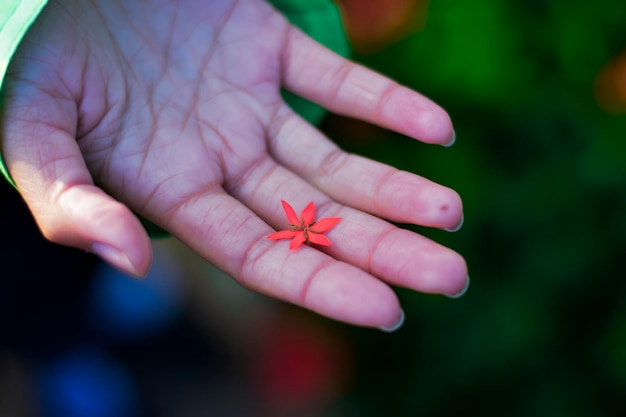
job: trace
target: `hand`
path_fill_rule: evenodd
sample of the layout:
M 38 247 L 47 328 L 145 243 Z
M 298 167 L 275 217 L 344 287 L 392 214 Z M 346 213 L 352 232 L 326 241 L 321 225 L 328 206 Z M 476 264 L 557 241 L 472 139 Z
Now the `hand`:
M 417 176 L 342 151 L 290 109 L 280 97 L 281 86 L 338 113 L 369 121 L 429 143 L 447 144 L 454 136 L 448 115 L 428 99 L 331 52 L 308 38 L 262 0 L 183 1 L 57 0 L 48 5 L 20 47 L 9 69 L 4 88 L 5 110 L 1 117 L 2 150 L 7 166 L 47 240 L 92 251 L 124 271 L 139 276 L 147 273 L 151 258 L 150 240 L 133 211 L 162 227 L 246 287 L 349 323 L 380 328 L 394 326 L 402 312 L 390 284 L 425 292 L 455 294 L 463 289 L 468 278 L 465 262 L 458 254 L 417 234 L 396 227 L 381 219 L 451 229 L 462 220 L 462 204 L 456 192 Z M 321 250 L 307 246 L 290 252 L 288 241 L 268 241 L 266 236 L 287 225 L 281 205 L 283 198 L 299 211 L 314 200 L 320 217 L 340 217 L 344 220 L 328 234 L 334 246 Z

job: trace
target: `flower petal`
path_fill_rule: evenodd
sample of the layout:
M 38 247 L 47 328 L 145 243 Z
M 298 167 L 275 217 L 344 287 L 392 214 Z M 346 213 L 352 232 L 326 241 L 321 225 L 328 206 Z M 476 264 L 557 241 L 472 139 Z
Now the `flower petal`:
M 302 246 L 303 244 L 306 240 L 304 233 L 301 231 L 294 231 L 298 234 L 294 237 L 290 244 L 290 248 L 291 250 L 295 250 Z
M 322 233 L 327 231 L 331 229 L 337 225 L 342 218 L 323 218 L 318 221 L 312 226 L 308 229 L 315 233 Z
M 300 225 L 297 215 L 295 211 L 286 201 L 282 200 L 281 202 L 289 223 L 293 225 L 298 226 Z
M 310 202 L 305 208 L 302 212 L 301 215 L 301 220 L 304 224 L 305 225 L 309 225 L 314 222 L 315 218 L 315 207 L 313 202 Z
M 294 230 L 282 230 L 284 231 L 279 231 L 268 236 L 267 239 L 271 240 L 290 239 L 294 238 L 299 232 L 300 231 Z
M 308 236 L 310 242 L 318 245 L 325 246 L 331 246 L 331 242 L 330 241 L 325 235 L 313 233 L 309 233 Z

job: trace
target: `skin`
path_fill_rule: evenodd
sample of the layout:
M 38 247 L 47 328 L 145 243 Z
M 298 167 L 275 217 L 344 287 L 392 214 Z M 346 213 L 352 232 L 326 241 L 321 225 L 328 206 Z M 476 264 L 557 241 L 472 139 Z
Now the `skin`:
M 374 72 L 343 59 L 308 38 L 262 0 L 151 0 L 130 2 L 119 0 L 52 0 L 25 38 L 10 66 L 4 85 L 5 112 L 0 116 L 2 150 L 7 166 L 46 239 L 93 252 L 128 274 L 146 275 L 151 261 L 151 242 L 133 211 L 159 225 L 247 288 L 308 308 L 326 316 L 357 325 L 382 328 L 395 326 L 402 314 L 391 284 L 429 293 L 458 294 L 467 284 L 467 268 L 462 256 L 415 233 L 397 228 L 385 220 L 452 229 L 462 220 L 462 203 L 456 192 L 417 176 L 343 151 L 293 112 L 280 97 L 281 86 L 334 112 L 368 121 L 430 144 L 449 144 L 455 136 L 448 114 L 430 100 Z M 280 200 L 287 200 L 298 212 L 314 200 L 318 217 L 342 217 L 342 222 L 327 234 L 333 245 L 325 249 L 306 247 L 290 252 L 289 241 L 269 241 L 265 237 L 288 226 Z

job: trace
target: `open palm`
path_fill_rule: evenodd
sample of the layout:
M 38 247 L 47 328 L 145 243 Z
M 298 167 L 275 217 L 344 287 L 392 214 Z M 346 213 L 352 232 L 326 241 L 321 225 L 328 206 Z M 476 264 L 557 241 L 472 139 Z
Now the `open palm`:
M 161 226 L 246 287 L 308 308 L 330 317 L 364 326 L 389 327 L 396 323 L 402 311 L 388 283 L 433 293 L 458 294 L 468 281 L 465 263 L 458 254 L 418 235 L 395 227 L 382 219 L 452 229 L 462 220 L 462 204 L 456 192 L 414 175 L 357 156 L 346 154 L 291 110 L 281 98 L 281 87 L 318 103 L 332 111 L 366 120 L 430 143 L 446 144 L 454 137 L 448 114 L 424 97 L 332 53 L 302 34 L 263 0 L 177 1 L 68 0 L 49 3 L 21 46 L 7 75 L 4 91 L 6 109 L 0 120 L 3 138 L 2 149 L 7 166 L 45 236 L 55 242 L 91 250 L 127 272 L 142 276 L 148 270 L 151 256 L 149 238 L 133 212 Z M 290 252 L 288 243 L 266 240 L 274 230 L 288 227 L 280 202 L 285 199 L 298 211 L 313 200 L 321 217 L 340 217 L 344 220 L 327 235 L 334 244 L 322 251 L 308 246 Z

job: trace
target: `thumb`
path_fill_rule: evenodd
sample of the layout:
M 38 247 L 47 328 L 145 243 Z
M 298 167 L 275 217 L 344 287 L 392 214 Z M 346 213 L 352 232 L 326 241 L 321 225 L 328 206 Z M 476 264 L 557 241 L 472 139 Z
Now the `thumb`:
M 1 150 L 9 172 L 32 213 L 44 237 L 53 242 L 94 252 L 106 261 L 124 272 L 136 276 L 144 276 L 148 271 L 151 261 L 151 245 L 147 234 L 140 222 L 128 207 L 114 199 L 94 184 L 74 136 L 67 131 L 50 123 L 20 120 L 12 116 L 8 106 L 0 123 Z M 38 110 L 26 114 L 41 114 Z

